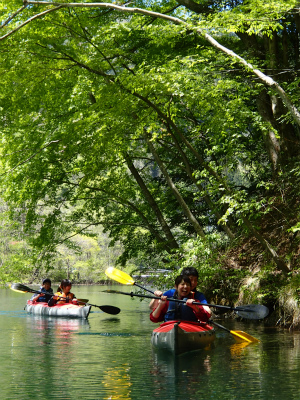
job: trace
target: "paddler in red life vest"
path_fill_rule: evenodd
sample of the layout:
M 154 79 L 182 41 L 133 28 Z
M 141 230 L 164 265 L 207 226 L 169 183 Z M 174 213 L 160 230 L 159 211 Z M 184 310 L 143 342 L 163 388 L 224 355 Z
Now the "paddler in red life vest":
M 66 279 L 65 279 L 61 281 L 60 287 L 61 291 L 56 292 L 53 297 L 49 300 L 48 305 L 52 306 L 56 304 L 62 304 L 67 303 L 78 304 L 78 302 L 75 296 L 71 291 L 72 284 L 70 280 Z
M 168 301 L 166 296 L 161 296 L 157 306 L 150 314 L 150 320 L 153 322 L 169 321 L 173 320 L 198 321 L 207 322 L 211 315 L 210 307 L 197 305 L 192 303 L 198 302 L 198 300 L 194 298 L 194 294 L 191 290 L 191 282 L 189 277 L 185 275 L 179 275 L 175 280 L 175 288 L 176 290 L 173 296 L 174 300 L 177 299 L 181 300 L 185 299 L 186 303 L 177 302 L 172 300 Z

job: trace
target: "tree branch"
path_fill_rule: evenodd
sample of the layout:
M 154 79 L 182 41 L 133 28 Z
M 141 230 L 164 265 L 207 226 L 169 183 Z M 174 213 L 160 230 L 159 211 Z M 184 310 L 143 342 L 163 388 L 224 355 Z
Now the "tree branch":
M 0 29 L 1 29 L 5 26 L 17 15 L 24 10 L 27 6 L 26 4 L 21 7 L 21 8 L 11 15 L 10 16 L 10 17 L 6 20 L 0 25 Z
M 60 140 L 55 140 L 50 142 L 37 151 L 29 157 L 18 164 L 9 170 L 5 172 L 0 175 L 1 176 L 5 175 L 13 171 L 20 166 L 25 164 L 29 161 L 46 148 L 51 145 L 51 144 L 60 142 Z
M 20 29 L 29 23 L 38 18 L 40 18 L 53 11 L 55 11 L 63 7 L 64 6 L 58 6 L 52 9 L 48 10 L 47 10 L 39 14 L 37 14 L 30 18 L 26 21 L 18 26 L 14 29 L 6 34 L 4 36 L 0 37 L 0 40 L 6 39 L 6 38 Z M 27 2 L 24 0 L 24 5 L 29 4 L 29 2 Z M 17 15 L 18 12 L 14 14 Z M 47 4 L 51 4 L 53 3 L 49 3 Z
M 41 5 L 47 5 L 56 6 L 56 10 L 63 7 L 74 8 L 74 7 L 91 8 L 97 7 L 113 9 L 119 11 L 129 13 L 135 13 L 162 19 L 172 22 L 178 25 L 183 25 L 190 29 L 195 30 L 200 36 L 204 38 L 214 47 L 228 55 L 234 59 L 242 65 L 249 71 L 259 78 L 259 80 L 276 92 L 290 112 L 295 122 L 300 126 L 300 111 L 295 107 L 282 87 L 275 81 L 271 77 L 266 75 L 262 72 L 254 67 L 239 55 L 222 45 L 206 32 L 190 24 L 179 18 L 135 7 L 126 7 L 108 3 L 64 3 L 41 1 L 24 0 L 24 4 Z M 6 37 L 34 19 L 43 16 L 43 12 L 33 17 L 8 34 L 1 38 L 0 40 Z M 44 14 L 55 10 L 55 8 L 45 11 Z

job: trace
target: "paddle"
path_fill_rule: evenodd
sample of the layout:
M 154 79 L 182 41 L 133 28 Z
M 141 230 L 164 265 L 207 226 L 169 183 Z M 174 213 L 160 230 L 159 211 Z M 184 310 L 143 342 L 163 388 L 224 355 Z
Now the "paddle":
M 261 319 L 262 310 L 257 307 L 259 305 L 249 305 L 245 306 L 239 307 L 234 308 L 222 306 L 223 309 L 225 307 L 235 311 L 240 316 L 246 319 L 248 315 L 251 314 L 251 319 Z M 243 331 L 234 331 L 230 330 L 223 326 L 209 319 L 209 322 L 216 326 L 225 330 L 230 333 L 236 338 L 241 339 L 247 342 L 260 342 L 260 340 Z M 159 297 L 153 296 L 130 293 L 123 292 L 112 290 L 105 290 L 104 292 L 121 294 L 139 297 L 154 299 L 160 299 Z M 171 298 L 166 299 L 177 302 L 186 302 L 184 300 L 175 299 Z M 261 306 L 263 310 L 267 307 Z M 210 305 L 203 303 L 202 305 L 206 305 L 210 306 Z M 200 305 L 201 303 L 193 303 Z M 212 307 L 216 305 L 211 305 Z M 246 309 L 246 311 L 242 310 Z
M 110 267 L 105 270 L 105 274 L 110 278 L 122 284 L 129 285 L 134 285 L 153 294 L 154 292 L 136 283 L 131 276 L 124 272 L 113 267 Z
M 88 299 L 77 299 L 77 301 L 86 305 L 97 307 L 103 311 L 103 312 L 114 315 L 119 314 L 121 310 L 117 307 L 111 306 L 100 306 L 93 304 L 88 303 Z M 40 293 L 47 294 L 53 297 L 54 295 L 51 293 L 38 291 L 30 288 L 22 284 L 16 283 L 14 283 L 10 285 L 10 289 L 11 289 L 17 292 L 28 293 L 34 293 L 38 294 Z
M 236 312 L 240 317 L 248 319 L 261 319 L 268 315 L 268 311 L 267 307 L 260 305 L 250 305 L 234 307 L 209 304 L 197 302 L 192 303 L 198 305 L 218 308 L 227 309 Z M 160 297 L 147 295 L 137 294 L 130 292 L 130 293 L 113 290 L 106 290 L 103 292 L 118 294 L 128 295 L 132 297 L 140 297 L 152 299 L 160 299 Z M 167 298 L 168 301 L 180 302 L 181 303 L 186 303 L 186 300 L 183 300 L 171 298 Z
M 208 322 L 220 328 L 225 330 L 230 333 L 234 336 L 245 341 L 250 342 L 260 342 L 260 340 L 256 338 L 245 332 L 241 331 L 233 331 L 211 320 Z
M 228 309 L 237 312 L 239 316 L 248 319 L 262 319 L 266 317 L 269 312 L 268 308 L 262 305 L 250 305 L 238 307 L 234 308 L 234 307 L 225 306 L 212 304 L 208 304 L 194 303 L 200 305 L 205 305 L 211 307 L 222 309 Z M 105 274 L 112 279 L 120 283 L 127 285 L 134 285 L 151 293 L 154 294 L 154 292 L 136 283 L 132 277 L 126 273 L 113 267 L 110 267 L 105 270 Z M 181 302 L 186 302 L 182 300 L 178 300 Z M 160 299 L 159 297 L 155 297 L 156 299 Z M 154 298 L 153 296 L 148 298 Z M 243 315 L 240 314 L 242 311 Z
M 121 310 L 117 307 L 108 305 L 101 306 L 89 303 L 85 303 L 85 304 L 90 306 L 97 307 L 104 312 L 110 314 L 115 315 L 119 314 Z

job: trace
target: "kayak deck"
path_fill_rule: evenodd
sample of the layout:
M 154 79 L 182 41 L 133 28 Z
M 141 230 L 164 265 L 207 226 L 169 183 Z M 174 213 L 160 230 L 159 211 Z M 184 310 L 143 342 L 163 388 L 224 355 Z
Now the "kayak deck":
M 207 324 L 187 321 L 169 321 L 162 324 L 152 332 L 151 342 L 154 347 L 170 351 L 176 354 L 178 354 L 194 350 L 203 349 L 209 347 L 215 339 L 215 331 L 213 327 Z
M 70 303 L 62 304 L 58 304 L 51 307 L 50 308 L 46 302 L 33 302 L 29 299 L 24 309 L 26 312 L 37 315 L 41 315 L 58 317 L 73 318 L 83 318 L 87 319 L 90 312 L 91 306 L 87 305 L 88 306 L 83 306 L 77 305 Z

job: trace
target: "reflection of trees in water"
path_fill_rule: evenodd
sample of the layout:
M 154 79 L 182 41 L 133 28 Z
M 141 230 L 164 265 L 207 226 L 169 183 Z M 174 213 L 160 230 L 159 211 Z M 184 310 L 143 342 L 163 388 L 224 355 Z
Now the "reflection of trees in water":
M 20 324 L 17 330 L 12 332 L 11 337 L 10 359 L 19 360 L 10 371 L 10 376 L 6 381 L 15 382 L 18 392 L 18 396 L 23 396 L 23 398 L 46 398 L 49 393 L 55 398 L 56 394 L 62 392 L 62 375 L 65 382 L 70 374 L 66 374 L 66 370 L 77 356 L 76 335 L 73 335 L 88 321 L 75 320 L 32 315 L 25 315 L 26 324 Z M 22 389 L 20 394 L 20 388 L 18 382 L 22 382 Z M 3 377 L 2 370 L 0 375 Z
M 104 393 L 101 393 L 101 399 L 117 400 L 115 399 L 122 400 L 131 400 L 131 392 L 130 388 L 132 385 L 130 375 L 129 373 L 130 369 L 129 363 L 124 365 L 118 365 L 114 368 L 108 368 L 104 373 L 102 384 L 103 385 L 101 389 Z
M 210 350 L 206 351 L 201 350 L 187 353 L 177 356 L 167 353 L 153 351 L 153 366 L 150 372 L 154 376 L 155 388 L 155 397 L 174 399 L 187 398 L 207 398 L 208 393 L 222 393 L 222 388 L 228 384 L 229 386 L 238 384 L 241 370 L 249 369 L 249 373 L 257 372 L 259 369 L 261 346 L 260 344 L 250 344 L 247 342 L 237 342 L 231 337 L 226 336 L 223 340 L 218 341 L 215 347 Z
M 82 319 L 75 319 L 61 318 L 45 316 L 30 315 L 26 318 L 35 326 L 35 349 L 40 353 L 39 358 L 42 359 L 51 360 L 51 365 L 64 365 L 66 362 L 71 365 L 74 355 L 76 359 L 76 342 L 77 338 L 75 334 L 83 326 L 89 326 L 88 320 Z
M 191 396 L 199 395 L 199 377 L 209 375 L 211 368 L 211 356 L 207 352 L 202 350 L 193 352 L 189 352 L 178 356 L 165 352 L 153 350 L 152 356 L 153 366 L 150 372 L 154 377 L 155 389 L 154 395 L 163 398 L 176 399 L 178 397 L 189 398 L 194 398 Z

